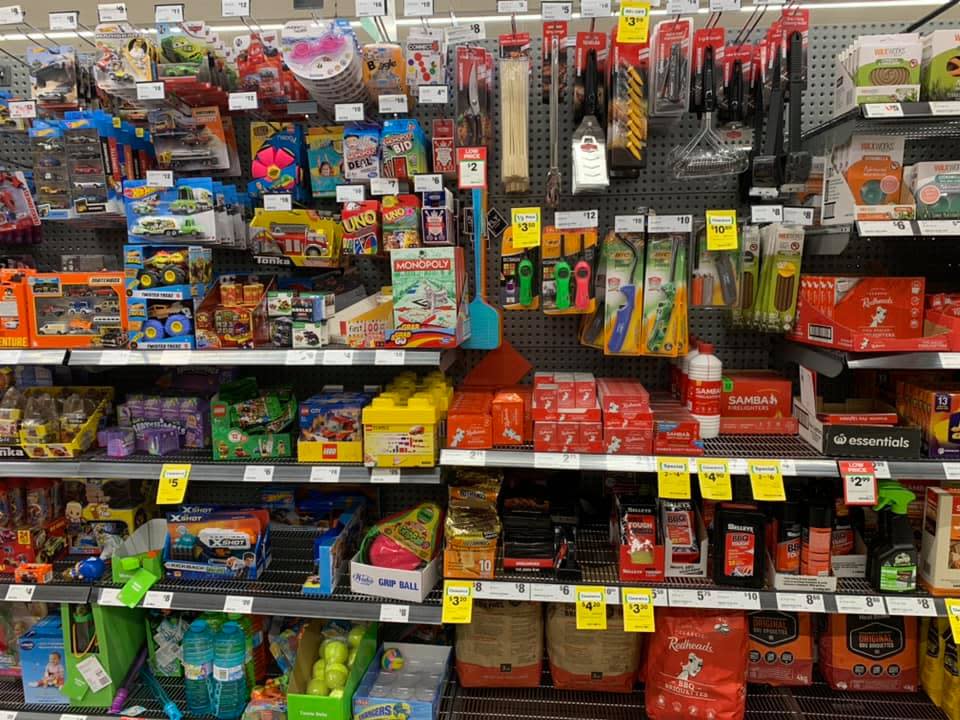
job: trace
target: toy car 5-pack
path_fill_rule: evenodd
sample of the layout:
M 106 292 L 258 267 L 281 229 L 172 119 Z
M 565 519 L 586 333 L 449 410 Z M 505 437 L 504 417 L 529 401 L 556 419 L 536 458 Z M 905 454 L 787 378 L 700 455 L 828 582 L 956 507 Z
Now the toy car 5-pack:
M 128 324 L 123 272 L 84 273 L 80 272 L 64 273 L 38 273 L 27 277 L 26 292 L 31 348 L 79 348 L 90 347 L 113 348 L 122 347 L 126 345 Z
M 148 185 L 145 180 L 132 180 L 124 183 L 124 198 L 128 235 L 134 242 L 169 242 L 178 240 L 194 242 L 214 242 L 217 236 L 214 187 L 210 178 L 180 179 L 174 187 L 166 188 Z

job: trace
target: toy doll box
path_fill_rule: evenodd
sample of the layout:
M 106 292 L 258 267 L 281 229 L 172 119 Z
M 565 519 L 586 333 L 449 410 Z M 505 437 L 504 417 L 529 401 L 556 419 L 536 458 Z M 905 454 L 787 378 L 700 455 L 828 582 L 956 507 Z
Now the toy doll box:
M 208 506 L 186 506 L 167 514 L 168 537 L 164 552 L 165 576 L 188 580 L 256 580 L 264 573 L 271 561 L 269 514 L 266 510 L 240 510 L 220 509 Z
M 389 598 L 407 602 L 422 603 L 432 590 L 440 577 L 441 559 L 439 555 L 435 557 L 420 570 L 404 570 L 375 566 L 362 562 L 360 551 L 350 561 L 351 591 L 358 594 Z
M 28 276 L 26 294 L 31 348 L 62 348 L 121 347 L 125 345 L 128 326 L 124 274 L 119 272 L 87 273 L 82 272 L 40 273 Z
M 24 697 L 26 703 L 50 705 L 67 705 L 71 700 L 63 693 L 66 671 L 65 666 L 64 637 L 60 614 L 55 614 L 43 618 L 24 634 L 17 639 L 22 670 Z
M 389 255 L 392 276 L 394 329 L 387 332 L 387 346 L 414 348 L 450 348 L 458 346 L 470 336 L 469 316 L 467 310 L 467 289 L 465 260 L 462 247 L 431 247 L 393 250 Z

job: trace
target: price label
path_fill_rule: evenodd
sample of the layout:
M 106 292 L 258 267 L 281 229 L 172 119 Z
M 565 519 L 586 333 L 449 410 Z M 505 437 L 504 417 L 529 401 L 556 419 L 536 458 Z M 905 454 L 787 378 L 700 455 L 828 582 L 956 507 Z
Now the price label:
M 897 220 L 895 221 L 857 221 L 857 227 L 858 233 L 864 237 L 900 236 L 899 237 L 913 236 L 914 232 L 912 224 L 909 221 Z
M 378 106 L 380 114 L 399 114 L 408 112 L 408 99 L 406 94 L 390 94 L 388 95 L 380 95 L 378 101 Z
M 72 714 L 68 714 L 64 713 L 59 715 L 59 720 L 88 720 L 88 716 L 84 715 Z
M 372 178 L 370 182 L 371 195 L 376 196 L 391 195 L 395 195 L 399 193 L 399 184 L 397 178 Z
M 166 591 L 147 591 L 144 597 L 142 605 L 146 608 L 170 610 L 174 593 Z
M 530 601 L 549 602 L 574 602 L 573 588 L 569 585 L 539 584 L 531 584 Z
M 352 365 L 354 361 L 354 350 L 325 350 L 323 356 L 323 365 Z
M 339 123 L 359 121 L 364 121 L 364 107 L 363 103 L 340 103 L 335 105 L 335 121 Z
M 554 224 L 557 229 L 568 229 L 597 228 L 599 224 L 599 210 L 588 210 L 584 211 L 555 211 Z
M 315 483 L 336 483 L 340 481 L 341 466 L 312 466 L 308 482 Z
M 618 233 L 642 233 L 645 229 L 645 223 L 646 217 L 643 215 L 616 215 L 614 230 Z
M 385 0 L 356 0 L 355 8 L 357 17 L 378 17 L 386 15 L 387 13 Z
M 406 356 L 404 350 L 376 350 L 374 357 L 374 365 L 404 365 Z
M 887 614 L 882 596 L 855 596 L 837 595 L 835 598 L 838 613 L 846 614 L 880 615 Z
M 699 4 L 698 0 L 667 0 L 666 9 L 666 14 L 671 15 L 675 15 L 696 14 L 699 9 Z
M 472 584 L 468 581 L 445 580 L 443 590 L 442 613 L 442 624 L 469 624 L 472 620 L 473 591 Z
M 874 118 L 903 117 L 903 107 L 898 103 L 874 103 L 861 105 L 862 111 L 866 118 Z
M 245 17 L 250 15 L 251 10 L 250 6 L 251 0 L 221 0 L 221 15 L 224 17 Z
M 931 114 L 936 116 L 951 115 L 960 115 L 960 102 L 956 101 L 931 101 L 928 103 Z
M 409 622 L 409 615 L 410 609 L 408 605 L 384 604 L 380 606 L 379 620 L 382 622 L 405 623 Z
M 530 248 L 539 246 L 541 239 L 541 209 L 537 207 L 512 208 L 511 214 L 512 243 L 515 248 Z
M 692 215 L 650 215 L 647 219 L 647 226 L 648 232 L 652 234 L 665 233 L 690 232 L 692 228 Z
M 707 251 L 729 251 L 738 249 L 736 210 L 708 210 L 706 213 Z
M 772 223 L 778 223 L 783 221 L 783 207 L 780 205 L 753 205 L 751 208 L 751 220 L 753 224 Z
M 596 17 L 607 17 L 611 15 L 611 0 L 581 0 L 581 16 L 585 18 Z
M 420 85 L 418 88 L 418 99 L 421 104 L 442 104 L 444 105 L 448 103 L 449 95 L 448 89 L 446 85 Z
M 877 504 L 877 481 L 873 463 L 868 461 L 838 461 L 838 467 L 844 482 L 844 496 L 846 505 L 867 505 L 872 506 Z
M 712 597 L 713 603 L 713 607 L 724 609 L 742 609 L 757 610 L 761 609 L 760 596 L 759 592 L 755 591 L 737 591 L 715 590 Z
M 148 186 L 163 188 L 174 187 L 174 174 L 172 170 L 148 170 L 146 173 L 146 182 Z
M 653 594 L 650 589 L 632 588 L 622 588 L 622 599 L 624 628 L 625 632 L 655 632 L 655 625 Z
M 776 596 L 777 604 L 778 609 L 782 611 L 799 612 L 810 612 L 825 613 L 825 608 L 823 595 L 815 593 L 783 592 L 778 592 Z
M 434 15 L 434 4 L 433 0 L 405 0 L 404 5 L 404 17 L 427 17 Z
M 531 599 L 531 588 L 530 584 L 522 582 L 500 582 L 478 581 L 474 583 L 473 593 L 475 598 L 480 599 L 494 599 L 518 601 L 527 601 Z
M 809 226 L 813 224 L 814 218 L 814 212 L 812 208 L 794 207 L 783 207 L 783 222 L 787 224 L 805 226 Z
M 710 0 L 709 6 L 710 12 L 736 12 L 740 10 L 741 6 L 741 0 Z
M 5 600 L 9 602 L 28 602 L 32 601 L 37 586 L 30 584 L 12 584 L 8 586 L 5 596 Z
M 269 465 L 249 465 L 244 467 L 243 482 L 271 482 L 273 479 L 275 468 Z
M 319 351 L 313 350 L 288 350 L 284 355 L 284 365 L 291 366 L 316 365 L 319 355 Z
M 48 13 L 48 23 L 51 31 L 76 31 L 79 27 L 79 13 L 76 11 L 66 11 L 64 12 L 54 12 Z
M 0 720 L 16 720 L 18 713 L 15 711 L 0 711 Z
M 485 450 L 453 450 L 450 449 L 442 451 L 442 464 L 446 465 L 465 466 L 485 466 L 487 458 Z
M 76 664 L 76 668 L 92 692 L 98 692 L 103 689 L 112 684 L 112 680 L 106 672 L 99 659 L 96 655 L 90 655 Z
M 953 236 L 960 235 L 960 220 L 952 219 L 954 220 L 918 220 L 916 224 L 921 235 L 926 236 L 938 236 L 942 235 L 949 236 Z
M 193 351 L 185 350 L 165 350 L 160 352 L 159 361 L 162 365 L 185 365 L 191 363 L 193 356 Z
M 732 484 L 728 460 L 697 460 L 697 467 L 698 479 L 702 497 L 709 500 L 718 501 L 732 501 Z
M 360 185 L 339 185 L 336 189 L 336 201 L 341 203 L 352 202 L 362 202 L 365 198 L 364 186 Z
M 223 612 L 229 613 L 252 614 L 254 598 L 247 596 L 241 596 L 227 595 L 224 599 L 223 608 Z
M 923 597 L 904 597 L 893 595 L 889 595 L 884 598 L 888 614 L 892 615 L 915 616 L 922 616 L 935 617 L 937 614 L 937 609 L 933 598 Z
M 617 38 L 619 42 L 634 44 L 646 43 L 648 39 L 650 16 L 650 4 L 641 0 L 622 0 L 618 22 Z
M 23 23 L 24 19 L 24 14 L 21 6 L 17 5 L 12 6 L 6 6 L 0 7 L 0 25 L 6 25 Z
M 572 17 L 572 2 L 541 2 L 541 13 L 543 21 L 570 20 Z
M 37 106 L 36 101 L 9 101 L 8 108 L 11 119 L 32 119 L 37 117 Z
M 370 474 L 370 482 L 376 484 L 399 484 L 401 479 L 401 470 L 398 468 L 372 468 Z
M 256 92 L 235 92 L 228 95 L 228 107 L 230 111 L 253 109 L 258 109 L 258 98 Z
M 126 5 L 123 3 L 100 3 L 97 10 L 99 22 L 104 23 L 125 22 L 128 18 Z
M 952 635 L 955 643 L 960 643 L 960 600 L 953 598 L 947 598 L 944 600 Z
M 528 5 L 527 0 L 497 0 L 497 11 L 501 14 L 520 14 L 528 12 Z
M 120 588 L 101 588 L 98 600 L 98 604 L 103 606 L 122 607 L 126 607 L 119 598 Z
M 413 179 L 414 191 L 420 193 L 443 190 L 443 182 L 442 175 L 438 174 L 423 174 L 421 175 L 415 175 Z
M 487 181 L 486 176 L 486 148 L 482 147 L 456 148 L 458 172 L 458 188 L 463 189 L 486 188 Z
M 182 23 L 184 20 L 184 4 L 162 4 L 160 5 L 155 5 L 155 23 Z
M 748 460 L 748 470 L 754 499 L 758 501 L 786 501 L 785 491 L 783 481 L 781 464 L 779 460 Z
M 484 22 L 475 22 L 467 24 L 460 24 L 453 26 L 445 31 L 445 39 L 448 46 L 478 41 L 486 38 Z
M 268 193 L 263 196 L 263 206 L 266 211 L 290 211 L 292 208 L 292 196 L 288 193 L 279 193 L 281 194 Z
M 668 457 L 657 458 L 658 492 L 659 497 L 675 499 L 691 499 L 691 494 L 689 464 L 686 458 Z
M 672 607 L 697 608 L 712 607 L 712 591 L 700 589 L 695 590 L 673 589 L 668 590 L 669 604 Z
M 581 630 L 607 630 L 606 598 L 605 588 L 601 586 L 576 586 L 575 591 L 576 613 L 576 629 Z
M 576 453 L 556 453 L 534 452 L 534 469 L 541 469 L 564 470 L 580 470 L 580 455 Z
M 183 502 L 191 471 L 191 464 L 168 464 L 161 465 L 157 497 L 157 504 L 179 504 Z

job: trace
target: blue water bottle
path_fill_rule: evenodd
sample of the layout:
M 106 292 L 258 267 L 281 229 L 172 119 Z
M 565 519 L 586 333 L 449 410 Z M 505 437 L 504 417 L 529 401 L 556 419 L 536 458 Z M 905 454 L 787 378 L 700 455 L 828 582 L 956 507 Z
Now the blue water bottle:
M 185 633 L 182 645 L 182 663 L 184 670 L 184 681 L 187 706 L 191 714 L 196 715 L 210 714 L 211 679 L 214 657 L 214 645 L 213 634 L 206 621 L 198 619 L 192 622 Z
M 213 689 L 212 698 L 212 713 L 221 720 L 234 720 L 240 717 L 248 701 L 248 690 L 245 673 L 246 640 L 242 628 L 235 622 L 225 622 L 214 640 Z

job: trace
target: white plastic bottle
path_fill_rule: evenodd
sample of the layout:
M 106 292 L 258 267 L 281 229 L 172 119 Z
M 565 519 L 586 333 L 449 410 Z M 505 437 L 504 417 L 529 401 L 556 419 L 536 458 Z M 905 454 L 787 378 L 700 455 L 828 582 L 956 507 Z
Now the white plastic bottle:
M 685 386 L 686 374 L 688 370 L 690 354 L 689 353 L 671 359 L 670 377 L 671 387 L 671 391 L 674 397 L 682 403 L 685 403 Z M 689 337 L 689 347 L 694 348 L 697 343 L 696 339 L 692 336 Z
M 690 413 L 699 421 L 701 437 L 707 439 L 715 437 L 719 434 L 722 385 L 722 361 L 713 354 L 714 348 L 711 343 L 700 342 L 698 355 L 691 361 L 689 371 L 689 395 L 691 399 Z
M 699 354 L 699 341 L 691 339 L 690 350 L 686 355 L 682 356 L 680 368 L 680 392 L 679 399 L 682 405 L 690 409 L 692 402 L 690 394 L 689 372 L 690 364 Z

